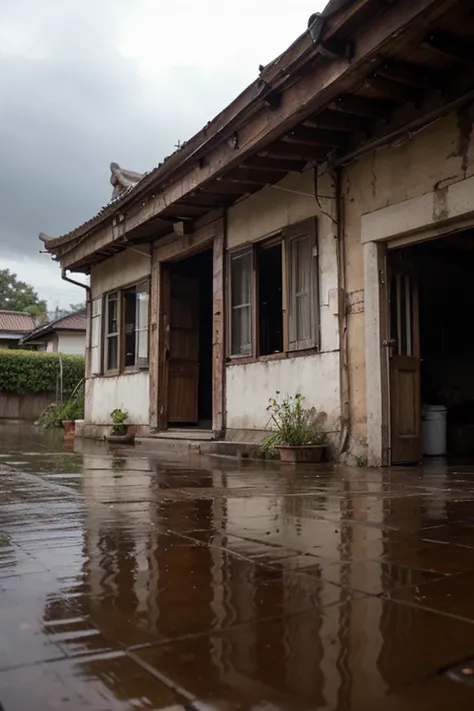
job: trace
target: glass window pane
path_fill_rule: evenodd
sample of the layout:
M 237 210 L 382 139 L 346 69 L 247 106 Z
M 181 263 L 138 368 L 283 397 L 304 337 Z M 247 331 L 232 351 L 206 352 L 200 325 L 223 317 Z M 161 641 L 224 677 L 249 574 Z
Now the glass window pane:
M 136 351 L 136 337 L 135 333 L 136 327 L 136 295 L 135 291 L 130 291 L 125 293 L 124 298 L 124 317 L 125 339 L 125 348 L 124 363 L 125 367 L 132 367 L 135 365 Z
M 231 262 L 231 298 L 232 306 L 237 306 L 250 303 L 251 285 L 251 254 L 247 253 L 242 255 L 233 256 Z
M 107 339 L 107 370 L 118 370 L 118 336 L 114 336 L 109 336 Z
M 298 343 L 311 340 L 311 276 L 310 271 L 312 267 L 312 261 L 310 251 L 310 240 L 309 236 L 304 236 L 292 240 L 291 246 L 292 274 L 292 280 L 293 290 L 292 299 L 294 307 L 294 312 L 292 315 L 294 322 L 293 330 L 294 340 Z
M 118 333 L 118 303 L 117 294 L 113 294 L 108 296 L 107 303 L 107 334 Z
M 251 353 L 252 345 L 251 301 L 252 285 L 252 254 L 248 252 L 240 255 L 233 255 L 231 258 L 231 353 L 234 355 L 247 355 Z

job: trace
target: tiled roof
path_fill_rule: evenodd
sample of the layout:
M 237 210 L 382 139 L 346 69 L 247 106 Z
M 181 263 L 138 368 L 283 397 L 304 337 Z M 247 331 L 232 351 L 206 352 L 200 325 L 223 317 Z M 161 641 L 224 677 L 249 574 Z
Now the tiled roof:
M 78 331 L 86 330 L 86 315 L 85 311 L 81 311 L 83 312 L 74 313 L 57 320 L 48 325 L 53 327 L 53 330 L 80 330 Z
M 33 341 L 46 335 L 58 331 L 86 331 L 86 315 L 85 311 L 80 312 L 67 315 L 49 323 L 41 325 L 33 330 L 23 337 L 21 342 L 24 343 Z
M 0 310 L 0 331 L 22 334 L 30 332 L 36 325 L 36 318 L 32 315 L 26 312 L 18 312 L 6 310 Z

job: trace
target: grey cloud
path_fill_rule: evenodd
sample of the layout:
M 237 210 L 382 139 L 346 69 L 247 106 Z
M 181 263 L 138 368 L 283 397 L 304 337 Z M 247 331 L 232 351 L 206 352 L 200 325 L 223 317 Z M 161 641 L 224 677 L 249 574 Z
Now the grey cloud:
M 153 84 L 139 75 L 136 65 L 118 53 L 118 22 L 127 4 L 126 0 L 61 0 L 19 0 L 23 16 L 35 23 L 38 47 L 45 56 L 32 58 L 18 55 L 0 54 L 0 153 L 0 252 L 35 255 L 38 251 L 37 235 L 40 230 L 55 235 L 71 229 L 94 214 L 110 198 L 109 163 L 113 160 L 127 168 L 139 171 L 149 170 L 173 151 L 177 139 L 185 139 L 197 130 L 243 87 L 235 76 L 232 85 L 220 75 L 209 77 L 202 77 L 194 68 L 174 70 L 165 82 Z

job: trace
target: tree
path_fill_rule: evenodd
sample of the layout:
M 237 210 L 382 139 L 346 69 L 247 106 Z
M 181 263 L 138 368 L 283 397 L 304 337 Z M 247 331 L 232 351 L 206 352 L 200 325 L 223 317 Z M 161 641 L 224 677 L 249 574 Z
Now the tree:
M 74 304 L 70 304 L 68 311 L 68 313 L 76 313 L 84 311 L 86 307 L 85 302 L 82 302 Z
M 16 274 L 12 273 L 9 269 L 0 269 L 0 309 L 16 311 L 29 311 L 37 315 L 46 313 L 46 302 L 40 299 L 32 286 L 19 280 Z

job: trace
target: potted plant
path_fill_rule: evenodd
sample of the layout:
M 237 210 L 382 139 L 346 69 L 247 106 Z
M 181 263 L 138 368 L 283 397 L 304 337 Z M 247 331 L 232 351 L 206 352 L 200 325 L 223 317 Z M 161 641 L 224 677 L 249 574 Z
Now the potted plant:
M 134 443 L 135 435 L 128 433 L 128 425 L 125 423 L 128 417 L 128 413 L 116 407 L 111 413 L 111 417 L 113 425 L 112 432 L 107 438 L 110 443 L 129 444 Z
M 322 461 L 328 445 L 328 436 L 324 426 L 326 414 L 317 412 L 314 408 L 308 409 L 303 406 L 304 397 L 299 393 L 281 398 L 278 391 L 275 397 L 270 399 L 267 410 L 270 414 L 271 432 L 262 443 L 261 448 L 264 455 L 269 458 L 279 455 L 282 462 L 310 462 L 314 463 Z

